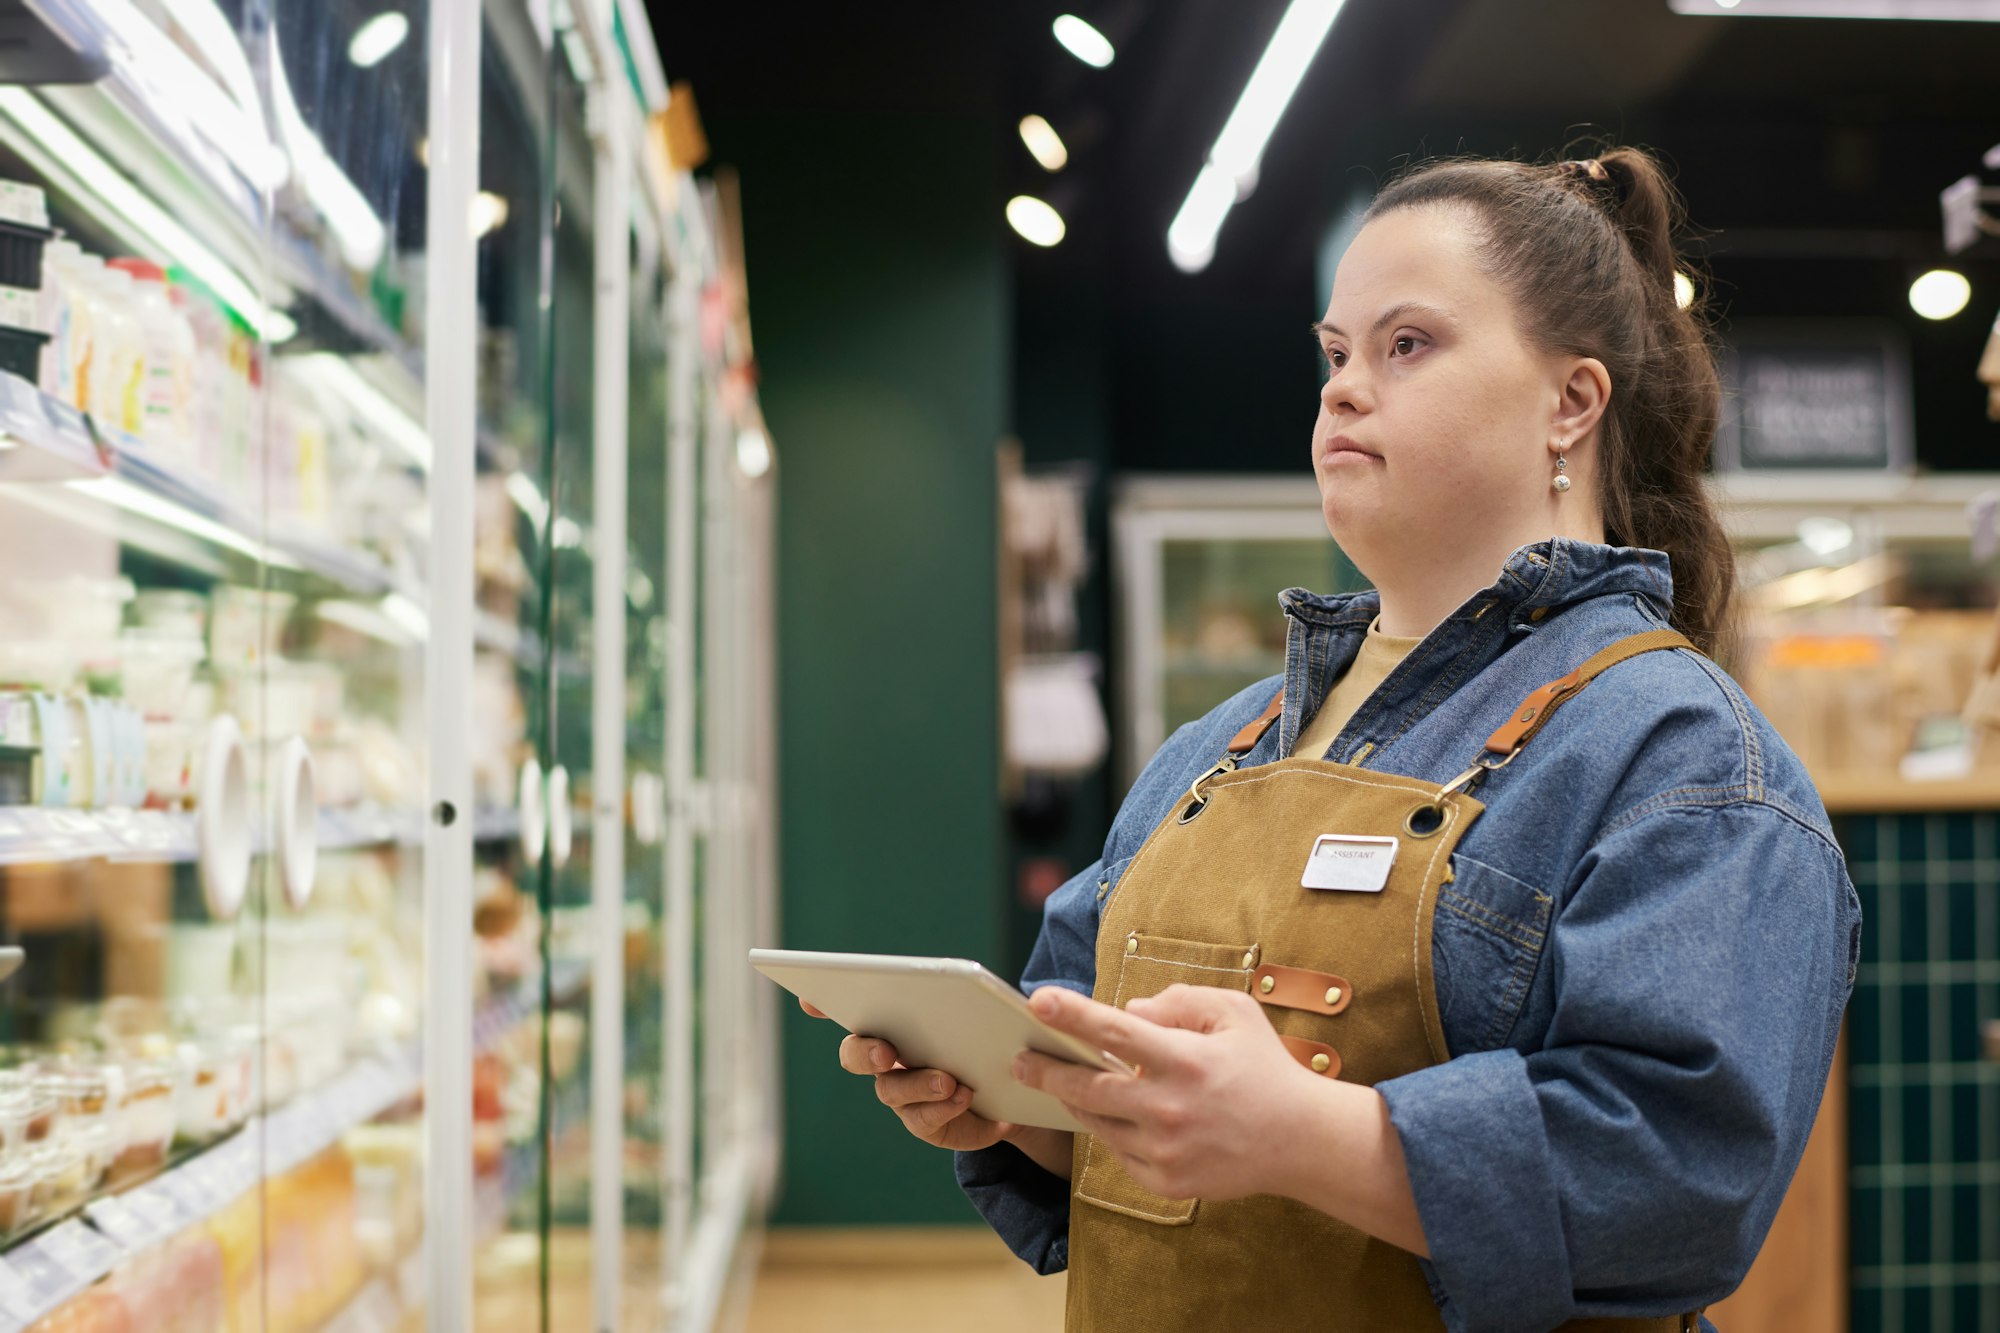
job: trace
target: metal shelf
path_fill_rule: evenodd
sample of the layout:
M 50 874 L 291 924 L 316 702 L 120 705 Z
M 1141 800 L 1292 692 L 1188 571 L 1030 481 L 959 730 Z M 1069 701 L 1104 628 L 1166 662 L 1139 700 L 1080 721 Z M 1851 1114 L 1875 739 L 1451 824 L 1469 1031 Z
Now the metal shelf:
M 90 1201 L 79 1213 L 40 1232 L 0 1254 L 0 1333 L 10 1333 L 57 1309 L 122 1262 L 215 1215 L 264 1180 L 282 1176 L 330 1148 L 345 1134 L 420 1092 L 421 1062 L 413 1046 L 390 1058 L 363 1060 L 329 1083 L 246 1125 L 241 1131 L 137 1187 Z

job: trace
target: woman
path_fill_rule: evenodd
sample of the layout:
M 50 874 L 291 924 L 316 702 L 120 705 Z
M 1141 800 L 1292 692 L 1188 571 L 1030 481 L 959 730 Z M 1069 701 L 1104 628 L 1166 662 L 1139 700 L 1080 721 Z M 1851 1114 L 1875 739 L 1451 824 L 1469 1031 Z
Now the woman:
M 1023 1053 L 1016 1077 L 1063 1100 L 1088 1136 L 983 1121 L 948 1073 L 902 1069 L 884 1042 L 848 1036 L 840 1056 L 920 1138 L 957 1151 L 961 1185 L 1014 1250 L 1043 1273 L 1068 1268 L 1071 1329 L 1694 1329 L 1751 1265 L 1796 1167 L 1824 1087 L 1859 948 L 1859 908 L 1820 801 L 1801 764 L 1709 654 L 1724 637 L 1733 562 L 1700 480 L 1720 402 L 1713 353 L 1697 313 L 1676 303 L 1675 195 L 1649 154 L 1621 148 L 1589 162 L 1444 161 L 1416 169 L 1384 188 L 1344 257 L 1317 338 L 1328 362 L 1311 452 L 1329 532 L 1377 590 L 1333 597 L 1287 591 L 1287 669 L 1173 734 L 1129 794 L 1099 861 L 1054 894 L 1024 982 L 1041 1017 L 1139 1066 L 1136 1079 Z

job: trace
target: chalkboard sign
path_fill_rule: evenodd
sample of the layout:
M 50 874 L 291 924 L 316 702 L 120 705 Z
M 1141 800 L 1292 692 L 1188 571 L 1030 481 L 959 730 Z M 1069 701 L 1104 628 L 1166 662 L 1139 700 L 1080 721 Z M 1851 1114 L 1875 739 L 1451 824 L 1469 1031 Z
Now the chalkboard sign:
M 1736 469 L 1810 469 L 1889 470 L 1909 467 L 1913 455 L 1907 348 L 1893 327 L 1831 324 L 1739 328 L 1724 358 L 1725 400 L 1716 453 L 1719 467 Z

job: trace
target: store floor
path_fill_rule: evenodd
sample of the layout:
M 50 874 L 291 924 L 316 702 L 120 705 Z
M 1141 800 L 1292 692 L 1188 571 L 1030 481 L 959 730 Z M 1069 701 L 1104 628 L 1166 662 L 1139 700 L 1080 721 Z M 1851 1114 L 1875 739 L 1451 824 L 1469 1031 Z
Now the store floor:
M 1060 1330 L 1063 1321 L 1064 1279 L 1038 1277 L 985 1228 L 950 1227 L 919 1229 L 775 1229 L 767 1233 L 750 1299 L 744 1333 L 874 1333 L 902 1322 L 951 1328 L 956 1333 L 1031 1333 Z

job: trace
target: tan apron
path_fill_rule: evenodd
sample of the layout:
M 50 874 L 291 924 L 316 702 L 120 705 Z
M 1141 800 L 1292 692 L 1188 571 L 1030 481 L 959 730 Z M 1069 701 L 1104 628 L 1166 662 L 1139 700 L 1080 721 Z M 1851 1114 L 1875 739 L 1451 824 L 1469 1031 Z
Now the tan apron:
M 1095 999 L 1118 1007 L 1179 982 L 1244 990 L 1258 999 L 1293 1056 L 1318 1073 L 1370 1086 L 1449 1059 L 1432 981 L 1432 927 L 1439 889 L 1452 881 L 1451 852 L 1484 807 L 1467 793 L 1487 772 L 1508 762 L 1561 702 L 1613 664 L 1647 651 L 1692 646 L 1678 633 L 1661 629 L 1619 641 L 1527 698 L 1467 772 L 1446 785 L 1322 760 L 1293 758 L 1238 771 L 1235 766 L 1281 713 L 1282 697 L 1233 739 L 1227 752 L 1149 836 L 1107 905 L 1098 936 Z M 1074 1149 L 1066 1328 L 1072 1333 L 1159 1333 L 1232 1329 L 1385 1331 L 1444 1327 L 1415 1256 L 1295 1201 L 1266 1195 L 1227 1201 L 1171 1200 L 1143 1190 L 1097 1137 L 1078 1134 Z M 1322 891 L 1301 886 L 1307 860 L 1324 834 L 1396 839 L 1394 859 L 1380 891 Z M 1683 1333 L 1698 1326 L 1690 1316 L 1573 1321 L 1563 1328 L 1623 1333 Z M 1372 860 L 1378 879 L 1383 845 L 1344 842 L 1330 851 Z

